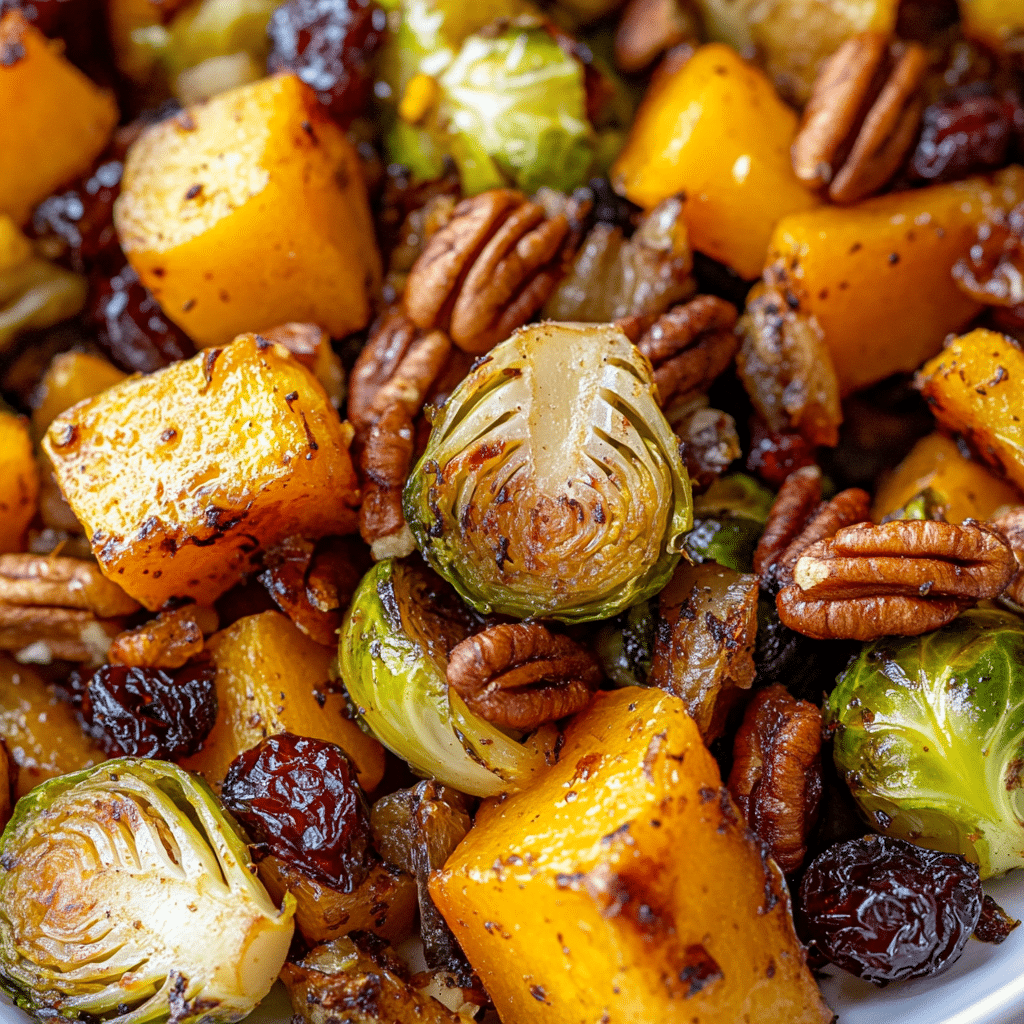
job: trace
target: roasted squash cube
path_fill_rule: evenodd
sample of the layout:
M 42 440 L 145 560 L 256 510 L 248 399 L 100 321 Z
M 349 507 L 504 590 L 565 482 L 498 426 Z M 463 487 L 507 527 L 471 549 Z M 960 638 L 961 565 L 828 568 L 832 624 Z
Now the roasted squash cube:
M 150 128 L 129 150 L 114 218 L 128 260 L 169 317 L 200 346 L 222 345 L 242 331 L 261 331 L 289 321 L 316 322 L 336 338 L 364 327 L 370 318 L 370 295 L 380 279 L 380 263 L 359 157 L 344 133 L 323 111 L 312 88 L 287 73 L 231 90 Z
M 431 894 L 505 1021 L 562 1024 L 692 1024 L 780 1024 L 827 1024 L 832 1018 L 804 961 L 803 950 L 794 933 L 785 883 L 778 867 L 764 856 L 721 783 L 718 769 L 681 701 L 657 689 L 628 688 L 598 694 L 592 706 L 570 723 L 558 762 L 532 786 L 485 811 L 442 869 L 431 878 Z
M 347 753 L 355 765 L 360 786 L 371 791 L 381 779 L 384 768 L 383 747 L 346 716 L 346 699 L 330 685 L 330 670 L 335 651 L 308 639 L 287 617 L 273 610 L 241 619 L 206 641 L 215 666 L 218 716 L 202 750 L 183 763 L 192 770 L 200 772 L 211 785 L 220 786 L 234 757 L 257 745 L 265 736 L 286 732 L 336 743 Z
M 726 45 L 712 44 L 701 48 L 683 67 L 654 81 L 639 111 L 628 140 L 611 173 L 616 187 L 624 196 L 648 209 L 676 193 L 685 195 L 684 215 L 693 248 L 729 265 L 745 279 L 759 275 L 774 225 L 782 216 L 817 205 L 820 199 L 795 177 L 789 151 L 797 130 L 797 115 L 779 98 L 767 77 Z
M 958 288 L 950 273 L 955 262 L 968 254 L 979 229 L 996 209 L 1009 210 L 1024 199 L 1024 168 L 1012 166 L 996 174 L 877 197 L 850 207 L 825 207 L 788 216 L 779 222 L 772 237 L 766 275 L 793 295 L 799 313 L 815 316 L 832 356 L 841 391 L 845 395 L 900 371 L 911 371 L 940 349 L 944 336 L 965 326 L 982 308 Z
M 27 422 L 22 418 L 12 413 L 0 411 L 0 554 L 21 551 L 25 532 L 37 509 L 40 482 Z
M 88 535 L 102 571 L 150 610 L 157 610 L 172 598 L 191 598 L 206 605 L 234 584 L 249 567 L 255 551 L 297 533 L 312 539 L 355 529 L 360 493 L 348 449 L 350 430 L 341 423 L 320 383 L 284 347 L 247 334 L 222 349 L 213 349 L 147 376 L 131 378 L 60 414 L 49 427 L 42 446 L 52 460 L 59 485 Z
M 944 506 L 946 520 L 959 523 L 968 518 L 986 520 L 993 517 L 1001 507 L 1024 504 L 1024 497 L 1007 482 L 994 476 L 986 467 L 964 455 L 954 441 L 938 432 L 920 439 L 898 466 L 881 481 L 875 496 L 873 515 L 875 521 L 903 507 L 926 489 L 931 489 Z
M 112 95 L 95 84 L 61 55 L 61 44 L 50 42 L 15 9 L 0 17 L 0 165 L 0 213 L 10 214 L 18 224 L 26 222 L 33 207 L 60 185 L 84 172 L 107 144 L 119 115 Z
M 949 343 L 942 353 L 923 366 L 918 377 L 918 386 L 939 422 L 949 430 L 963 435 L 976 453 L 1019 489 L 1024 489 L 1024 353 L 1005 336 L 985 329 L 977 329 Z

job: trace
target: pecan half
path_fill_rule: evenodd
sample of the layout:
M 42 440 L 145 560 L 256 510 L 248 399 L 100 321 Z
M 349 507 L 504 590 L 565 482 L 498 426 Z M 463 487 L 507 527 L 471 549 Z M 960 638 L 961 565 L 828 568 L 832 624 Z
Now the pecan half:
M 794 699 L 782 685 L 776 684 L 757 691 L 748 706 L 734 742 L 733 765 L 728 782 L 728 789 L 750 827 L 766 845 L 779 866 L 788 874 L 798 869 L 806 855 L 808 839 L 817 819 L 822 791 L 821 753 L 821 711 L 811 703 Z
M 806 549 L 817 542 L 833 536 L 839 529 L 868 520 L 870 510 L 870 495 L 858 488 L 846 489 L 824 504 L 820 502 L 821 484 L 820 470 L 815 467 L 804 467 L 791 474 L 783 485 L 769 514 L 765 530 L 754 554 L 754 566 L 760 577 L 762 587 L 772 592 L 793 582 L 793 568 Z
M 422 330 L 444 329 L 458 347 L 474 354 L 482 354 L 526 323 L 545 302 L 563 272 L 561 254 L 570 225 L 564 214 L 548 218 L 543 207 L 514 190 L 498 188 L 465 200 L 457 206 L 450 221 L 432 236 L 410 272 L 404 295 L 405 308 L 411 320 Z
M 581 710 L 589 704 L 594 690 L 603 677 L 600 665 L 590 652 L 567 636 L 554 634 L 538 623 L 517 623 L 492 626 L 456 645 L 451 651 L 447 671 L 447 682 L 466 702 L 470 709 L 500 727 L 526 731 Z
M 90 611 L 72 608 L 37 606 L 28 606 L 0 603 L 0 650 L 15 651 L 20 661 L 47 664 L 55 659 L 98 665 L 104 663 L 111 640 L 124 628 L 124 618 L 100 619 Z
M 846 40 L 826 63 L 816 81 L 791 152 L 796 176 L 811 185 L 827 186 L 829 199 L 837 203 L 853 203 L 878 191 L 888 183 L 901 166 L 916 137 L 924 107 L 920 87 L 928 67 L 925 49 L 917 43 L 891 42 L 885 35 L 868 31 Z
M 358 357 L 350 377 L 347 415 L 357 432 L 362 435 L 394 401 L 401 402 L 412 417 L 418 415 L 431 388 L 447 367 L 452 349 L 449 339 L 439 330 L 423 336 L 413 322 L 398 309 L 392 309 L 376 324 Z
M 0 602 L 19 605 L 48 606 L 87 610 L 102 618 L 130 615 L 141 607 L 117 585 L 102 575 L 95 563 L 66 557 L 43 556 L 19 553 L 0 555 Z
M 209 634 L 217 630 L 217 613 L 211 608 L 201 608 L 195 605 L 187 605 L 180 608 L 159 614 L 157 618 L 134 629 L 120 633 L 110 645 L 107 660 L 112 664 L 143 668 L 175 669 L 181 667 L 190 659 L 201 653 L 204 647 L 204 634 Z
M 1003 592 L 1017 570 L 1016 560 L 1006 541 L 994 530 L 969 520 L 959 525 L 936 521 L 906 520 L 879 525 L 861 524 L 840 530 L 833 538 L 813 543 L 802 552 L 792 571 L 793 582 L 778 593 L 776 601 L 781 621 L 792 629 L 818 639 L 840 638 L 867 641 L 887 635 L 917 635 L 939 628 L 979 600 L 995 598 Z
M 665 51 L 685 41 L 698 42 L 700 34 L 699 27 L 692 11 L 682 0 L 629 0 L 621 15 L 614 39 L 614 54 L 616 65 L 620 70 L 630 73 L 643 70 Z
M 406 408 L 399 402 L 393 402 L 369 430 L 361 456 L 361 467 L 364 484 L 359 519 L 360 534 L 370 547 L 375 560 L 391 557 L 404 557 L 415 551 L 415 542 L 405 521 L 402 506 L 402 491 L 412 463 L 414 451 L 414 433 L 412 420 Z
M 659 317 L 636 340 L 637 347 L 653 364 L 655 381 L 662 406 L 674 399 L 705 391 L 715 379 L 730 366 L 740 346 L 740 340 L 733 330 L 737 321 L 737 310 L 731 303 L 712 295 L 700 295 L 682 305 L 678 305 Z M 634 324 L 622 324 L 628 335 Z
M 1020 606 L 1024 606 L 1024 505 L 1009 510 L 991 521 L 990 525 L 1002 536 L 1009 546 L 1017 563 L 1017 570 L 1004 592 L 1004 596 Z

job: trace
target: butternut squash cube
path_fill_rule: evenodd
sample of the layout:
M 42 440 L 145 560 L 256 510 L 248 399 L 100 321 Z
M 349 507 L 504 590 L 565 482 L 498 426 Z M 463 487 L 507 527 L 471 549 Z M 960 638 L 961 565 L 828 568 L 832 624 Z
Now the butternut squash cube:
M 105 358 L 89 353 L 71 351 L 57 354 L 51 361 L 34 392 L 32 419 L 32 434 L 35 441 L 41 441 L 48 427 L 57 416 L 79 402 L 97 395 L 128 377 Z
M 558 762 L 532 786 L 485 810 L 430 885 L 431 894 L 493 1000 L 501 1020 L 541 1024 L 693 1024 L 827 1024 L 832 1018 L 804 961 L 803 950 L 794 933 L 785 883 L 777 865 L 765 858 L 722 785 L 717 767 L 680 700 L 657 689 L 629 688 L 598 694 L 592 706 L 569 724 Z
M 1008 210 L 1024 199 L 1024 168 L 1012 166 L 996 174 L 877 197 L 850 207 L 822 207 L 783 218 L 773 232 L 765 276 L 788 290 L 798 303 L 797 312 L 816 317 L 833 360 L 843 396 L 900 371 L 911 371 L 938 351 L 946 334 L 963 328 L 982 308 L 958 288 L 950 273 L 955 262 L 968 253 L 980 226 L 996 209 Z
M 977 454 L 1020 490 L 1024 490 L 1024 353 L 1004 335 L 984 329 L 978 329 L 951 341 L 941 353 L 921 368 L 918 378 L 918 386 L 940 424 L 949 430 L 962 434 Z
M 222 349 L 212 349 L 147 376 L 131 378 L 62 413 L 51 423 L 43 443 L 67 501 L 88 535 L 102 571 L 148 609 L 157 610 L 172 598 L 191 598 L 208 605 L 247 572 L 254 552 L 297 533 L 310 539 L 355 530 L 360 493 L 349 453 L 350 428 L 341 423 L 320 383 L 284 347 L 249 334 Z
M 219 787 L 235 757 L 259 743 L 266 736 L 284 732 L 333 742 L 345 750 L 355 765 L 360 785 L 369 792 L 378 784 L 384 772 L 384 748 L 346 716 L 346 699 L 330 685 L 330 670 L 335 651 L 309 640 L 287 617 L 273 610 L 241 619 L 206 641 L 215 666 L 219 715 L 201 751 L 182 763 L 188 768 L 201 773 L 211 785 Z
M 926 488 L 930 488 L 939 494 L 946 508 L 945 516 L 949 522 L 959 523 L 968 518 L 983 520 L 991 518 L 1004 506 L 1024 504 L 1024 499 L 1011 485 L 996 477 L 984 466 L 965 456 L 954 441 L 938 432 L 920 439 L 899 465 L 881 482 L 875 497 L 873 517 L 877 523 L 886 515 L 903 507 Z
M 0 412 L 0 554 L 22 550 L 25 532 L 37 509 L 40 481 L 27 422 L 24 418 L 8 412 Z
M 966 35 L 981 42 L 994 51 L 1012 56 L 1019 54 L 1024 30 L 1024 4 L 1017 0 L 958 0 L 963 29 Z
M 728 46 L 713 44 L 702 47 L 683 67 L 653 82 L 637 115 L 625 147 L 612 168 L 612 179 L 618 191 L 647 210 L 674 194 L 685 194 L 684 215 L 693 248 L 731 266 L 742 277 L 751 279 L 759 275 L 774 225 L 785 215 L 816 206 L 820 199 L 794 176 L 789 151 L 797 130 L 797 114 L 778 97 L 769 79 Z
M 149 129 L 129 150 L 114 218 L 122 246 L 131 264 L 167 314 L 200 346 L 223 345 L 242 331 L 261 331 L 289 321 L 314 322 L 338 337 L 366 326 L 371 313 L 370 296 L 380 280 L 380 261 L 358 154 L 342 130 L 325 114 L 312 89 L 289 73 L 227 91 Z
M 112 94 L 100 88 L 61 55 L 61 45 L 50 41 L 15 10 L 0 17 L 0 160 L 0 213 L 8 213 L 19 225 L 27 220 L 33 207 L 62 184 L 84 172 L 106 146 L 119 116 Z

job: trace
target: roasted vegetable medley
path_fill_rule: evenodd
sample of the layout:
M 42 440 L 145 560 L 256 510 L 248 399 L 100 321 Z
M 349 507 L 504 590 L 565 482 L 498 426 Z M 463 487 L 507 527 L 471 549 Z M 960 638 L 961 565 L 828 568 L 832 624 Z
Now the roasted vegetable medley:
M 982 886 L 1024 865 L 1024 0 L 0 0 L 0 991 L 35 1018 L 146 1024 L 239 1021 L 282 982 L 299 1023 L 832 1024 L 820 972 L 903 986 L 906 1006 L 974 940 L 999 944 L 1019 925 Z

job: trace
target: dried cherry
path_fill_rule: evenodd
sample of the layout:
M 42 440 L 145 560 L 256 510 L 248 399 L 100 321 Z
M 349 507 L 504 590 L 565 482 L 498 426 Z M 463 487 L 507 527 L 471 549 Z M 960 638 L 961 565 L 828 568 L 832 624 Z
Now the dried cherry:
M 959 956 L 978 923 L 982 908 L 982 890 L 977 866 L 956 855 L 923 849 L 896 838 L 875 835 L 835 844 L 814 860 L 805 873 L 799 891 L 798 922 L 812 948 L 837 966 L 878 985 L 905 978 L 932 976 L 949 967 Z
M 989 895 L 984 894 L 981 915 L 974 932 L 974 937 L 980 941 L 995 944 L 1001 944 L 1022 922 L 1013 918 Z
M 97 275 L 92 279 L 88 316 L 97 327 L 97 340 L 115 364 L 124 371 L 147 373 L 195 354 L 195 349 L 189 337 L 167 318 L 157 302 L 141 282 L 130 265 L 125 264 L 111 276 Z
M 113 665 L 104 665 L 93 674 L 82 697 L 82 713 L 102 747 L 110 756 L 132 756 L 175 760 L 197 752 L 216 721 L 218 706 L 212 666 L 191 664 L 174 671 Z
M 369 101 L 373 84 L 372 56 L 382 43 L 386 26 L 386 14 L 373 0 L 288 0 L 274 11 L 268 27 L 272 48 L 268 61 L 269 71 L 291 70 L 316 91 L 319 102 L 326 107 L 334 118 L 345 125 L 360 114 Z
M 999 168 L 1008 163 L 1017 134 L 1024 128 L 1024 113 L 1019 98 L 1010 91 L 997 95 L 989 82 L 976 82 L 951 92 L 925 109 L 920 137 L 909 162 L 908 172 L 909 180 L 935 182 L 958 180 L 971 174 Z
M 751 421 L 751 434 L 750 449 L 746 462 L 747 470 L 754 473 L 767 485 L 777 489 L 794 470 L 816 463 L 815 448 L 798 433 L 784 433 L 771 431 L 762 420 L 756 418 Z
M 368 873 L 372 843 L 368 809 L 351 763 L 342 748 L 326 741 L 283 733 L 268 737 L 232 761 L 222 787 L 221 797 L 263 851 L 274 855 L 318 881 L 345 893 L 357 889 Z

